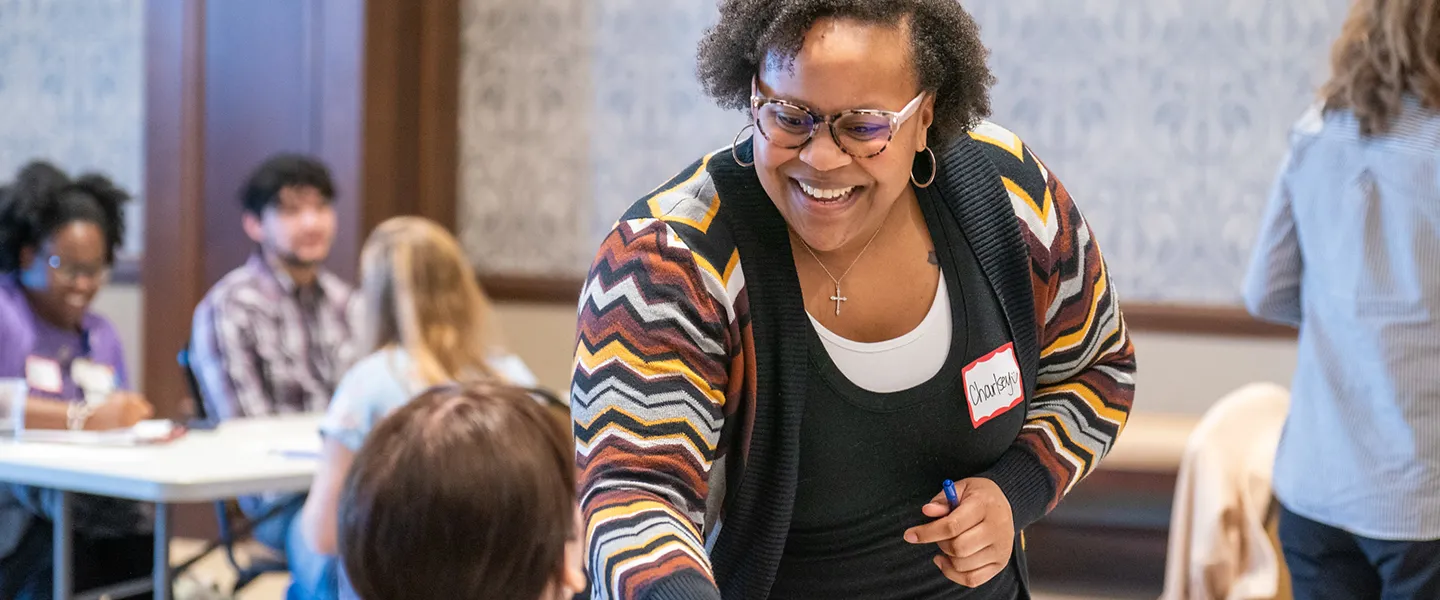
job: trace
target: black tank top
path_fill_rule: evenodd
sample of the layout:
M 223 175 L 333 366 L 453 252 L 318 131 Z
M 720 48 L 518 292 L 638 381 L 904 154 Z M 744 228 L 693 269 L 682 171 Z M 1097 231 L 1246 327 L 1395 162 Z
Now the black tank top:
M 920 508 L 941 490 L 944 479 L 960 480 L 987 470 L 1015 442 L 1027 410 L 1024 402 L 974 428 L 961 377 L 965 367 L 1011 342 L 1011 334 L 996 296 L 953 216 L 937 208 L 922 194 L 921 205 L 935 243 L 942 274 L 950 291 L 952 338 L 945 364 L 935 376 L 912 389 L 879 394 L 859 388 L 838 370 L 813 328 L 809 335 L 812 368 L 800 434 L 799 472 L 793 518 L 770 598 L 817 598 L 1010 600 L 1019 597 L 1020 584 L 1014 561 L 986 584 L 971 590 L 947 580 L 932 561 L 937 545 L 910 545 L 901 537 L 906 529 L 932 521 Z

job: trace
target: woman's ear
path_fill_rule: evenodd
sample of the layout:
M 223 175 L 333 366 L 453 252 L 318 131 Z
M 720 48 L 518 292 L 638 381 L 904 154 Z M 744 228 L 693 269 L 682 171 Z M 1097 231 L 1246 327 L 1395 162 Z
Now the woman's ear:
M 917 131 L 916 147 L 917 152 L 922 150 L 928 147 L 928 132 L 934 121 L 934 112 L 935 98 L 932 93 L 927 93 L 915 117 L 918 126 Z
M 20 249 L 19 256 L 19 262 L 18 269 L 21 271 L 25 271 L 31 268 L 35 255 L 35 248 L 32 246 L 25 246 Z

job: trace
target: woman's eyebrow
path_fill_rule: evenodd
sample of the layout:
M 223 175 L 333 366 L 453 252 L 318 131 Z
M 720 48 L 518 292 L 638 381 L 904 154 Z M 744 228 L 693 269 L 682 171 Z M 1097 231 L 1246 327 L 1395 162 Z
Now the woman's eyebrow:
M 760 96 L 764 99 L 780 100 L 793 105 L 803 108 L 820 115 L 832 115 L 855 110 L 867 110 L 898 111 L 902 108 L 894 108 L 886 107 L 883 102 L 857 102 L 843 109 L 824 111 L 816 108 L 811 104 L 787 95 L 773 94 L 766 93 L 763 89 L 756 89 Z

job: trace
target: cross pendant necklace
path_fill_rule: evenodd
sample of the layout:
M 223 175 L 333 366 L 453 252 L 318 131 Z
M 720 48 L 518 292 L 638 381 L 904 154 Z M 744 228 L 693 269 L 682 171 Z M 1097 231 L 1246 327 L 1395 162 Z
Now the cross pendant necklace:
M 839 278 L 834 277 L 823 262 L 805 240 L 796 232 L 796 236 L 812 257 L 832 281 L 835 287 L 835 293 L 829 299 L 835 303 L 835 315 L 840 317 L 842 303 L 847 302 L 848 298 L 842 294 L 841 282 L 855 266 L 874 241 L 888 220 L 888 214 L 886 219 L 872 235 L 860 252 Z
M 836 282 L 835 289 L 835 294 L 830 297 L 830 300 L 835 302 L 836 306 L 835 311 L 836 316 L 840 316 L 841 303 L 848 301 L 848 299 L 842 295 L 840 285 Z

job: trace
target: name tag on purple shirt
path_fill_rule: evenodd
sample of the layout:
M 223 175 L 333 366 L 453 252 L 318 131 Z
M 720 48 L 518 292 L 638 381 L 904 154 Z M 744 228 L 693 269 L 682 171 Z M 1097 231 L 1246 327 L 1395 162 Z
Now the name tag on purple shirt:
M 33 396 L 78 402 L 84 397 L 73 376 L 72 367 L 79 359 L 85 373 L 92 378 L 103 368 L 113 373 L 115 388 L 126 389 L 128 380 L 120 341 L 110 321 L 92 313 L 83 318 L 82 331 L 66 331 L 41 320 L 31 309 L 23 292 L 12 277 L 0 276 L 0 377 L 25 378 Z

